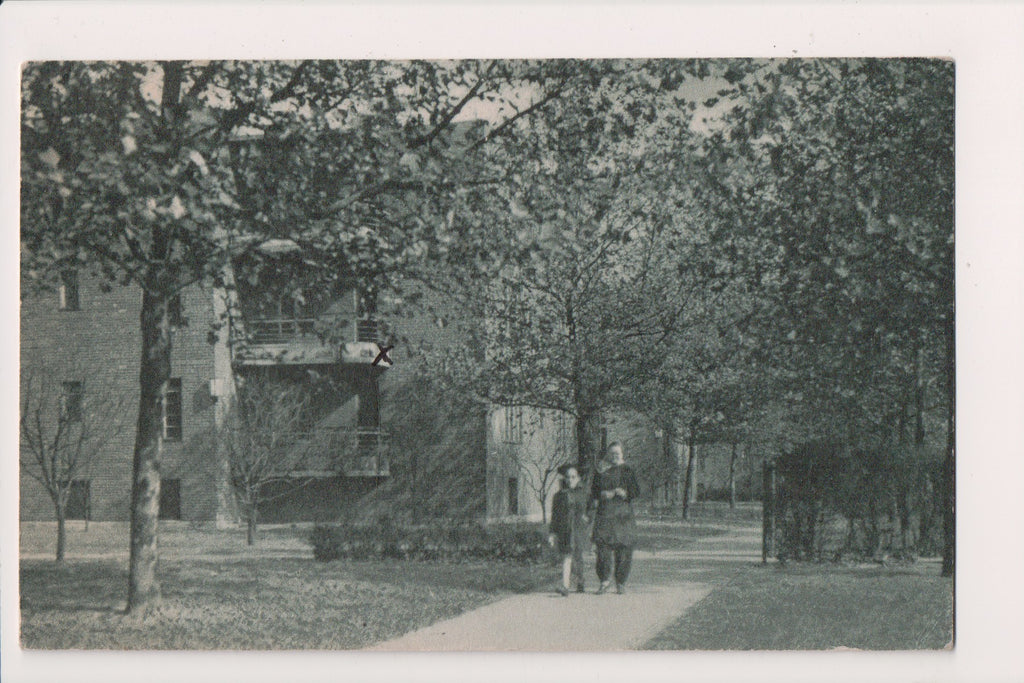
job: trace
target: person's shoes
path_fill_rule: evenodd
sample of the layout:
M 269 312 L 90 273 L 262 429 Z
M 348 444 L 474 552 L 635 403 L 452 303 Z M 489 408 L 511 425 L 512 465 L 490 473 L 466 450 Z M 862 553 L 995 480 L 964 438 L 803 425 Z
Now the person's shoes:
M 585 588 L 584 583 L 581 582 L 577 584 L 576 588 L 576 592 L 579 593 L 583 593 L 585 592 Z
M 606 593 L 611 583 L 607 581 L 603 581 L 600 585 L 595 594 L 601 595 Z
M 621 595 L 626 593 L 625 585 L 621 584 L 617 584 L 616 587 L 616 592 Z
M 569 593 L 569 591 L 566 587 L 562 586 L 557 586 L 556 590 L 560 595 L 564 597 L 568 597 Z

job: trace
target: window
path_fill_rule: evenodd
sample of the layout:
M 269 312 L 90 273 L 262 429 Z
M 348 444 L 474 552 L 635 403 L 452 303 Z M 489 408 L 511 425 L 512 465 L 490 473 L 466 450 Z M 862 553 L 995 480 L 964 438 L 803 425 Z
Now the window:
M 297 336 L 314 333 L 315 327 L 315 319 L 311 310 L 301 298 L 291 293 L 260 299 L 256 315 L 251 321 L 253 340 L 257 343 L 281 343 L 290 341 Z
M 180 441 L 182 437 L 182 388 L 180 378 L 173 378 L 168 380 L 164 394 L 162 404 L 163 438 L 169 441 Z
M 69 490 L 65 510 L 65 519 L 72 520 L 90 520 L 90 481 L 86 479 L 78 479 L 72 481 Z
M 357 424 L 360 429 L 379 429 L 381 424 L 380 413 L 380 394 L 378 378 L 377 374 L 365 373 L 357 381 L 358 406 L 357 417 Z
M 169 325 L 176 327 L 185 327 L 185 323 L 182 311 L 182 302 L 180 294 L 176 294 L 167 300 L 167 316 Z
M 77 381 L 62 382 L 61 409 L 61 420 L 68 422 L 78 422 L 82 420 L 83 387 L 81 382 Z
M 560 413 L 558 417 L 558 441 L 561 447 L 569 451 L 571 444 L 570 433 L 568 416 L 564 413 Z
M 505 443 L 521 443 L 523 434 L 523 412 L 522 407 L 514 406 L 504 406 L 505 428 L 504 433 Z
M 59 310 L 66 311 L 76 311 L 80 308 L 78 277 L 77 271 L 73 270 L 66 270 L 61 273 L 61 282 L 58 293 L 59 299 Z
M 159 519 L 177 520 L 181 519 L 180 493 L 181 487 L 181 480 L 177 478 L 161 479 L 160 486 Z
M 518 480 L 514 477 L 508 478 L 508 488 L 507 492 L 508 500 L 508 514 L 513 515 L 517 515 L 519 510 L 518 499 Z

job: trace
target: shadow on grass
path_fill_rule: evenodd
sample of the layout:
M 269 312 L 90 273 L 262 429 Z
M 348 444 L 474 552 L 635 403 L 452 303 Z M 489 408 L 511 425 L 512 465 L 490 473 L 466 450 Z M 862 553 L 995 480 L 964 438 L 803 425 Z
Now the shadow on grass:
M 48 561 L 22 561 L 20 573 L 20 603 L 22 608 L 43 611 L 113 613 L 123 612 L 127 587 L 128 573 L 117 561 L 69 562 L 61 566 Z
M 549 568 L 490 565 L 430 565 L 423 563 L 375 562 L 318 563 L 313 560 L 248 558 L 230 562 L 204 561 L 162 561 L 159 573 L 162 591 L 161 606 L 142 623 L 125 617 L 122 612 L 127 586 L 127 571 L 115 561 L 79 560 L 61 568 L 41 562 L 22 561 L 22 644 L 29 649 L 342 649 L 357 648 L 450 617 L 490 601 L 504 593 L 532 590 L 539 584 L 554 580 L 555 572 Z
M 854 567 L 823 564 L 746 566 L 647 644 L 645 649 L 712 650 L 820 650 L 840 647 L 869 650 L 916 650 L 945 648 L 952 640 L 953 607 L 952 580 L 941 578 L 929 563 L 902 567 Z

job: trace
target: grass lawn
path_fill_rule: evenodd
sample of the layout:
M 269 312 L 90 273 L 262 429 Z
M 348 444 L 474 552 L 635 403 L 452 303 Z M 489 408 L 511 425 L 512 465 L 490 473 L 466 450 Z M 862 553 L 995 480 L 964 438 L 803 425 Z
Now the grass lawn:
M 729 583 L 717 589 L 647 644 L 645 649 L 726 650 L 816 650 L 840 647 L 874 650 L 944 649 L 952 640 L 952 580 L 938 576 L 938 564 L 929 562 L 901 567 L 841 567 L 825 565 L 749 567 L 737 573 Z
M 310 559 L 251 558 L 232 561 L 187 561 L 162 559 L 160 573 L 163 596 L 160 612 L 140 623 L 122 615 L 128 570 L 123 562 L 87 560 L 70 562 L 62 569 L 41 561 L 24 561 L 21 572 L 22 644 L 28 648 L 93 649 L 355 649 L 469 610 L 505 593 L 530 589 L 552 577 L 550 568 L 479 565 L 408 565 L 380 562 L 318 563 Z
M 705 526 L 692 523 L 685 523 L 677 521 L 663 522 L 642 519 L 638 521 L 636 549 L 650 551 L 676 550 L 685 548 L 696 539 L 711 536 L 719 535 L 725 532 L 725 526 Z
M 161 555 L 159 573 L 163 596 L 160 610 L 142 623 L 123 615 L 127 584 L 127 524 L 93 523 L 87 528 L 69 528 L 68 560 L 62 568 L 50 559 L 53 525 L 30 523 L 22 524 L 20 585 L 23 648 L 40 649 L 354 649 L 397 636 L 514 593 L 545 589 L 556 584 L 558 569 L 548 566 L 520 566 L 484 562 L 457 564 L 386 561 L 357 561 L 315 562 L 305 537 L 309 529 L 282 527 L 264 528 L 254 549 L 244 546 L 244 532 L 193 528 L 181 523 L 163 524 L 160 533 Z M 716 532 L 693 527 L 641 524 L 641 545 L 656 548 L 684 547 L 696 537 Z

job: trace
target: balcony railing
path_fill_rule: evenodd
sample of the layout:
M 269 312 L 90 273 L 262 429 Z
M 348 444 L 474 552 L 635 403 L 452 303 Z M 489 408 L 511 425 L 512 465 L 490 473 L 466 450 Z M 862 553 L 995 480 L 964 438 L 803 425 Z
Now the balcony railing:
M 377 320 L 371 319 L 367 319 L 357 321 L 356 328 L 356 342 L 375 342 L 379 341 L 379 325 Z
M 233 434 L 240 459 L 257 459 L 267 456 L 274 464 L 271 468 L 276 476 L 301 477 L 325 477 L 332 476 L 375 477 L 388 476 L 389 471 L 387 434 L 379 429 L 365 428 L 336 429 L 330 428 L 303 432 L 246 432 L 242 430 L 234 430 Z
M 381 330 L 378 321 L 371 319 L 357 320 L 349 323 L 342 338 L 328 340 L 317 333 L 318 318 L 248 318 L 244 324 L 244 333 L 235 348 L 235 362 L 246 365 L 356 364 L 370 364 L 376 357 L 381 336 Z
M 279 319 L 254 319 L 248 323 L 252 343 L 259 344 L 272 344 L 287 343 L 299 337 L 314 334 L 316 319 L 310 318 L 303 319 L 287 318 Z
M 314 334 L 317 320 L 313 318 L 304 318 L 300 319 L 290 318 L 258 318 L 247 321 L 251 342 L 257 344 L 272 344 L 287 343 L 297 338 Z M 380 340 L 380 326 L 378 321 L 373 319 L 356 320 L 354 342 L 376 342 Z

